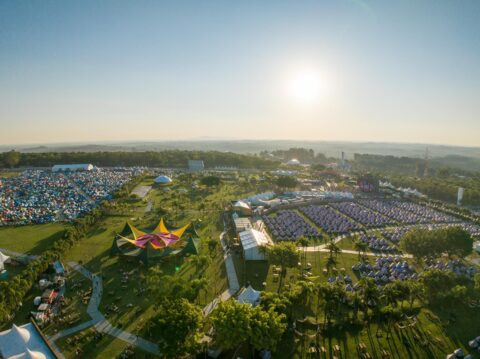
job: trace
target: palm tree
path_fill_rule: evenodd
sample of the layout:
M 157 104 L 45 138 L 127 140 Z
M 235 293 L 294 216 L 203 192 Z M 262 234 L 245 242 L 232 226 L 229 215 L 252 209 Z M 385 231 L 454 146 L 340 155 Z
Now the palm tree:
M 423 298 L 425 289 L 423 285 L 418 281 L 412 280 L 410 280 L 405 282 L 406 286 L 408 289 L 409 311 L 410 310 L 411 312 L 415 299 L 419 299 L 420 300 Z
M 309 240 L 305 237 L 301 236 L 298 241 L 300 245 L 303 249 L 303 266 L 305 269 L 306 265 L 306 249 L 309 243 Z
M 354 248 L 358 253 L 359 258 L 361 257 L 361 253 L 365 253 L 368 247 L 368 246 L 365 242 L 361 242 L 363 241 L 357 239 L 357 240 L 354 241 Z
M 368 307 L 371 303 L 373 304 L 378 297 L 379 291 L 375 283 L 372 278 L 367 278 L 365 277 L 360 280 L 360 284 L 363 308 L 364 314 L 364 318 L 368 320 Z

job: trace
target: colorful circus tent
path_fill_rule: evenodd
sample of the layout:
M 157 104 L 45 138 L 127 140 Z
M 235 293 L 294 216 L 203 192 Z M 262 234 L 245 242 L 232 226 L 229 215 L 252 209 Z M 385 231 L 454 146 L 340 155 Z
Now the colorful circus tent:
M 148 233 L 139 229 L 127 222 L 122 232 L 116 235 L 113 241 L 111 249 L 111 255 L 119 255 L 129 257 L 136 257 L 148 267 L 150 259 L 160 259 L 176 255 L 197 254 L 198 250 L 199 239 L 194 227 L 189 224 L 173 231 L 168 230 L 162 218 L 159 223 L 151 233 Z

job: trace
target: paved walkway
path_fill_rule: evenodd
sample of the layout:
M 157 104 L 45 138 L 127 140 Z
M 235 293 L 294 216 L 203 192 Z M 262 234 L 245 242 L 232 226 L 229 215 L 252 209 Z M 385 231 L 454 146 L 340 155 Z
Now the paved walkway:
M 225 301 L 229 299 L 235 295 L 240 289 L 240 287 L 232 256 L 227 247 L 224 238 L 226 232 L 222 232 L 220 235 L 220 240 L 223 252 L 223 258 L 225 263 L 228 281 L 229 287 L 212 301 L 203 308 L 203 313 L 205 317 L 209 315 L 216 307 L 220 302 Z
M 75 262 L 67 262 L 68 265 L 75 270 L 79 272 L 84 276 L 92 281 L 93 288 L 91 297 L 87 308 L 87 312 L 92 319 L 92 320 L 85 322 L 73 327 L 61 331 L 49 338 L 53 342 L 60 338 L 76 333 L 92 326 L 96 328 L 97 331 L 110 335 L 140 348 L 145 351 L 155 355 L 160 355 L 158 345 L 135 335 L 112 326 L 98 309 L 103 292 L 103 285 L 101 277 L 95 275 L 90 272 L 84 267 Z

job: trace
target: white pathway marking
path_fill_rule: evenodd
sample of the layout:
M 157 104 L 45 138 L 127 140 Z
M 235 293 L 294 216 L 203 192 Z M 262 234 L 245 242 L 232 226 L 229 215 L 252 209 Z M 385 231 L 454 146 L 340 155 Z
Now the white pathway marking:
M 100 304 L 103 291 L 103 286 L 101 277 L 91 273 L 84 267 L 75 262 L 67 262 L 68 265 L 75 270 L 79 272 L 84 276 L 92 281 L 93 288 L 91 297 L 87 309 L 87 313 L 91 316 L 92 320 L 64 330 L 57 333 L 49 339 L 53 342 L 60 338 L 85 329 L 91 326 L 93 326 L 99 331 L 117 338 L 142 349 L 154 355 L 160 355 L 158 345 L 135 335 L 112 326 L 98 309 L 99 304 Z
M 240 288 L 232 256 L 226 245 L 224 238 L 226 233 L 223 231 L 220 237 L 223 250 L 223 256 L 226 267 L 227 275 L 229 284 L 229 288 L 231 293 L 236 293 Z

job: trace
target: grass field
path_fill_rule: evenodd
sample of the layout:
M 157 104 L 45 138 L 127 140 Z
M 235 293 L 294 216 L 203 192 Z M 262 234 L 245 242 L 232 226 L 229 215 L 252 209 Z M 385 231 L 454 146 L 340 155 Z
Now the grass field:
M 40 254 L 45 250 L 50 248 L 54 241 L 63 235 L 64 225 L 60 223 L 49 223 L 51 224 L 21 226 L 13 227 L 0 227 L 0 248 L 5 248 L 19 253 Z
M 145 334 L 144 325 L 155 313 L 155 300 L 141 292 L 144 278 L 148 275 L 148 269 L 136 260 L 109 255 L 114 235 L 122 230 L 127 220 L 140 228 L 153 228 L 161 216 L 167 217 L 169 223 L 179 226 L 195 220 L 201 241 L 200 253 L 207 254 L 208 250 L 204 243 L 210 238 L 218 239 L 222 229 L 221 216 L 225 202 L 236 197 L 243 191 L 240 186 L 227 184 L 211 190 L 202 189 L 194 192 L 184 183 L 169 187 L 167 191 L 161 188 L 153 188 L 143 200 L 128 204 L 123 214 L 110 216 L 99 222 L 95 229 L 69 252 L 64 260 L 80 262 L 92 272 L 103 276 L 104 289 L 100 308 L 112 325 L 153 340 Z M 219 245 L 207 268 L 199 273 L 189 258 L 172 258 L 159 263 L 163 274 L 179 276 L 188 281 L 194 278 L 205 277 L 209 282 L 205 289 L 200 292 L 196 300 L 197 305 L 204 306 L 226 289 L 228 284 L 221 254 L 221 249 Z M 92 340 L 86 339 L 77 343 L 89 357 L 114 357 L 126 347 L 126 343 L 107 337 L 92 345 Z M 61 340 L 56 344 L 68 354 L 72 350 L 66 340 Z M 118 313 L 108 313 L 107 308 L 112 304 L 118 307 Z M 126 283 L 122 283 L 122 272 L 129 272 L 129 278 Z M 150 185 L 150 181 L 146 180 L 141 185 Z M 87 330 L 79 334 L 88 337 Z M 152 209 L 146 212 L 149 201 Z M 105 355 L 110 352 L 112 356 Z M 139 353 L 137 357 L 143 357 Z

